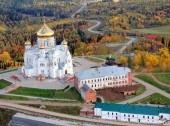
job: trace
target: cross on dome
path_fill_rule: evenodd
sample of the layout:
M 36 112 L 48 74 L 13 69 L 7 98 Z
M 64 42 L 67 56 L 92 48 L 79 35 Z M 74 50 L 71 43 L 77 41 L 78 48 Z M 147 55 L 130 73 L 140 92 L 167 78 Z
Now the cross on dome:
M 67 41 L 66 41 L 63 33 L 63 42 L 62 40 L 61 45 L 67 45 Z
M 49 28 L 46 24 L 46 22 L 44 18 L 44 23 L 40 30 L 37 32 L 37 36 L 40 37 L 50 37 L 54 35 L 54 31 Z

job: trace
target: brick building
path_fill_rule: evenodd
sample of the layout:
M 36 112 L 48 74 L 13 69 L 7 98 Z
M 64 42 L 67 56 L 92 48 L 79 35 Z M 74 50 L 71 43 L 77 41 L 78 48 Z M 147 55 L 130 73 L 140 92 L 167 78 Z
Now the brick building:
M 132 83 L 132 73 L 130 69 L 126 67 L 110 66 L 103 66 L 105 67 L 92 68 L 79 72 L 75 74 L 74 83 L 75 88 L 79 91 L 83 99 L 87 102 L 89 102 L 89 100 L 87 100 L 83 97 L 82 92 L 82 86 L 83 88 L 85 84 L 87 88 L 88 86 L 88 90 L 91 89 L 91 95 L 88 91 L 86 94 L 86 97 L 91 97 L 91 101 L 95 101 L 94 98 L 95 94 L 95 90 L 98 89 L 106 88 L 111 87 L 117 87 L 129 85 Z M 88 96 L 89 95 L 91 96 Z M 96 100 L 96 97 L 95 98 Z

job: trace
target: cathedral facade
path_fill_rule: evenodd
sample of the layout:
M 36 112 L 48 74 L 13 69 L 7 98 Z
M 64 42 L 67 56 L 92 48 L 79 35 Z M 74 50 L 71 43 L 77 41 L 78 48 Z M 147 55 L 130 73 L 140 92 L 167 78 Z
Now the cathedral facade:
M 27 41 L 25 43 L 24 63 L 24 66 L 23 66 L 21 71 L 23 75 L 27 77 L 31 77 L 35 76 L 36 77 L 41 75 L 46 77 L 53 78 L 57 78 L 57 77 L 61 78 L 68 74 L 73 74 L 73 70 L 72 57 L 70 53 L 67 44 L 67 42 L 64 38 L 60 45 L 56 45 L 56 43 L 54 35 L 54 31 L 52 31 L 44 22 L 44 24 L 41 28 L 37 33 L 37 44 L 33 46 L 31 46 L 31 42 Z

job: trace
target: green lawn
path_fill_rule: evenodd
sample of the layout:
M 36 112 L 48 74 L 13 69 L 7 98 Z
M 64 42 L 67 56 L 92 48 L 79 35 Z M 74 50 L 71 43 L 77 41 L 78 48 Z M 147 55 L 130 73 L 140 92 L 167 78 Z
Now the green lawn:
M 54 98 L 63 99 L 68 99 L 80 101 L 84 101 L 83 100 L 81 97 L 81 96 L 77 90 L 73 87 L 71 87 L 68 91 L 58 90 L 55 92 L 55 94 Z
M 160 84 L 153 80 L 150 76 L 142 74 L 134 76 L 154 86 L 168 93 L 170 93 L 170 88 L 167 87 Z
M 136 92 L 136 96 L 137 96 L 145 92 L 146 89 L 145 86 L 141 85 L 140 86 Z
M 24 97 L 14 96 L 4 95 L 0 95 L 0 99 L 13 100 L 30 100 L 28 98 Z
M 63 90 L 66 90 L 68 87 L 67 88 L 62 90 L 48 89 L 40 89 L 34 88 L 20 87 L 20 88 L 14 91 L 10 92 L 12 94 L 22 95 L 29 96 L 40 97 L 47 98 L 62 99 L 68 99 L 72 100 L 83 101 L 80 94 L 79 93 L 74 87 L 71 87 L 69 90 L 65 91 Z
M 104 61 L 96 58 L 90 57 L 85 57 L 85 59 L 86 59 L 93 62 L 96 62 L 99 63 Z
M 153 74 L 158 80 L 164 83 L 169 84 L 170 84 L 170 74 Z
M 140 104 L 138 103 L 145 104 L 149 104 L 147 103 L 153 104 L 168 105 L 170 105 L 170 98 L 168 98 L 160 94 L 156 93 L 154 94 L 153 94 L 141 100 L 135 102 L 132 104 Z
M 133 29 L 132 32 L 137 32 L 144 33 L 157 34 L 170 34 L 170 25 L 164 25 L 166 26 L 162 26 L 150 28 L 138 29 Z
M 49 98 L 53 98 L 54 95 L 56 90 L 52 89 L 38 89 L 34 88 L 20 87 L 20 88 L 9 93 L 13 94 L 22 95 L 31 96 L 40 97 Z
M 55 112 L 62 113 L 72 115 L 79 115 L 80 109 L 82 109 L 78 106 L 54 106 L 46 105 L 48 106 L 44 106 L 46 107 L 42 109 Z M 40 108 L 41 106 L 42 105 L 31 104 L 29 105 L 27 106 L 29 106 L 37 108 Z
M 12 82 L 9 82 L 5 80 L 1 79 L 3 80 L 0 80 L 0 89 L 2 89 L 12 84 L 10 83 Z

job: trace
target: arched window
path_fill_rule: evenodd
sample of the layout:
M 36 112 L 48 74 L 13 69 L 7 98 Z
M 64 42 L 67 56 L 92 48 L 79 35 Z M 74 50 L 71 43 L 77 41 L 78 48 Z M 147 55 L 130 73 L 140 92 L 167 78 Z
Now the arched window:
M 40 63 L 40 66 L 45 66 L 45 64 L 44 63 Z

